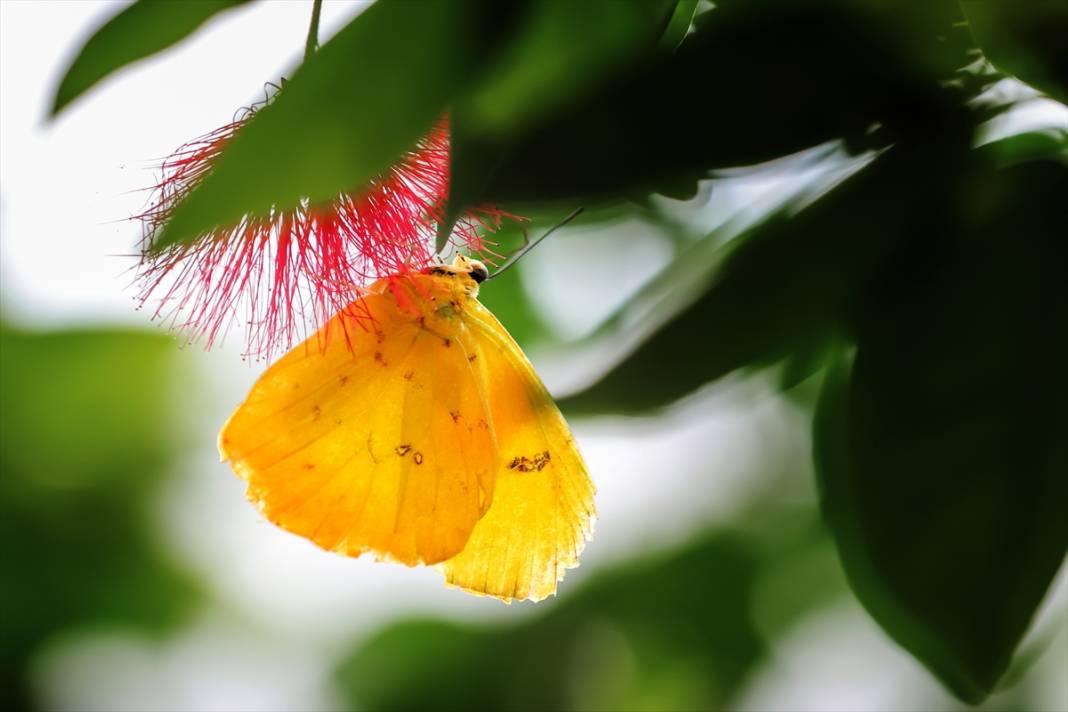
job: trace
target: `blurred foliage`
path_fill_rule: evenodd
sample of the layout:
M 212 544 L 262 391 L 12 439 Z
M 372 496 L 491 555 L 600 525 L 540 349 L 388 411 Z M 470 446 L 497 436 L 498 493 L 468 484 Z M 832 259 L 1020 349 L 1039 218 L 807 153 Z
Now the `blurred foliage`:
M 683 548 L 649 555 L 603 573 L 564 597 L 545 613 L 519 624 L 466 626 L 431 620 L 413 620 L 394 624 L 366 642 L 342 662 L 336 674 L 348 707 L 380 710 L 721 709 L 732 700 L 768 651 L 766 636 L 788 626 L 805 612 L 841 594 L 845 587 L 835 566 L 827 567 L 829 542 L 809 513 L 778 511 L 774 530 L 758 534 L 741 530 L 708 531 Z M 752 603 L 767 582 L 786 576 L 792 584 L 774 587 L 775 594 L 757 615 Z
M 163 337 L 116 331 L 79 331 L 32 334 L 0 326 L 0 381 L 4 385 L 0 406 L 0 546 L 5 585 L 0 589 L 3 705 L 6 710 L 30 708 L 24 675 L 29 656 L 55 633 L 84 623 L 114 623 L 161 631 L 177 623 L 200 597 L 197 584 L 174 564 L 156 542 L 150 508 L 165 468 L 174 461 L 178 443 L 170 423 L 161 422 L 161 413 L 169 413 L 172 383 L 163 375 L 174 360 L 174 342 Z
M 988 58 L 1000 68 L 1063 102 L 1068 101 L 1068 43 L 1064 39 L 1068 34 L 1068 4 L 1062 0 L 1028 0 L 1021 2 L 1010 0 L 960 0 L 973 33 Z
M 724 244 L 720 230 L 679 249 L 674 263 L 594 336 L 605 337 L 640 305 L 656 312 L 607 373 L 563 403 L 573 411 L 637 413 L 664 407 L 732 371 L 784 363 L 782 383 L 796 385 L 831 362 L 844 362 L 824 393 L 817 436 L 825 517 L 858 597 L 882 626 L 964 700 L 978 701 L 994 690 L 1068 546 L 1065 447 L 1065 326 L 1068 130 L 1026 134 L 979 146 L 992 119 L 1012 106 L 989 89 L 1012 75 L 1061 100 L 1066 97 L 1065 3 L 998 0 L 738 0 L 629 3 L 461 0 L 418 4 L 381 0 L 324 44 L 224 151 L 215 171 L 178 209 L 160 244 L 179 241 L 240 215 L 359 189 L 448 111 L 452 114 L 454 163 L 448 216 L 486 200 L 530 216 L 586 204 L 651 206 L 650 193 L 690 198 L 717 169 L 754 165 L 825 147 L 867 165 L 814 201 L 793 200 Z M 528 674 L 513 659 L 536 647 L 543 627 L 566 637 L 582 606 L 562 601 L 557 612 L 521 633 L 416 626 L 395 638 L 455 648 L 447 663 L 461 671 L 476 663 L 512 676 Z M 485 299 L 524 342 L 546 334 L 513 272 L 484 289 Z M 755 564 L 718 539 L 705 560 L 684 572 L 665 563 L 662 577 L 682 586 L 720 566 L 737 573 L 739 591 L 715 591 L 733 606 Z M 353 696 L 400 708 L 426 701 L 415 685 L 353 689 Z M 697 664 L 728 671 L 698 698 L 728 700 L 736 668 L 721 661 L 713 635 Z M 758 654 L 762 643 L 740 622 L 731 632 L 740 662 Z M 457 700 L 504 705 L 502 688 L 455 690 Z M 565 699 L 559 683 L 529 693 L 544 705 Z M 145 23 L 142 41 L 163 48 L 167 36 Z M 660 577 L 624 578 L 637 591 L 657 586 Z M 379 644 L 399 656 L 419 655 L 387 640 Z M 598 603 L 627 631 L 616 604 Z
M 479 299 L 503 324 L 507 324 L 509 332 L 520 344 L 529 345 L 544 340 L 548 335 L 548 327 L 539 316 L 526 296 L 522 282 L 521 273 L 518 269 L 510 269 L 494 278 L 492 286 L 480 291 Z M 507 222 L 493 237 L 494 251 L 506 254 L 522 246 L 525 234 L 519 225 L 514 222 Z

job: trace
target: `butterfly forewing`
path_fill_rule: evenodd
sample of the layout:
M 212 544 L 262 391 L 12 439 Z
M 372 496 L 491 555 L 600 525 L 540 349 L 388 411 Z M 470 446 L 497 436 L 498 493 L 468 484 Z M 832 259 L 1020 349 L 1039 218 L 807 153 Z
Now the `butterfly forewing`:
M 455 319 L 420 316 L 399 308 L 394 297 L 389 292 L 366 295 L 361 305 L 374 319 L 373 329 L 346 322 L 344 314 L 336 317 L 323 333 L 289 353 L 264 374 L 220 434 L 220 452 L 248 482 L 248 496 L 271 521 L 326 548 L 353 556 L 368 551 L 409 564 L 442 562 L 460 551 L 491 500 L 497 459 L 493 433 L 481 394 L 485 391 L 480 372 L 466 359 Z

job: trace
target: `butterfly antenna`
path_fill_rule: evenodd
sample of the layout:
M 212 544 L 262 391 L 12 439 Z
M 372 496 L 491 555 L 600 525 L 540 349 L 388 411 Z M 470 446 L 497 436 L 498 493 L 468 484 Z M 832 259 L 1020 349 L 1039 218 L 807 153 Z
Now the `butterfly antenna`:
M 558 223 L 534 241 L 530 241 L 524 232 L 524 244 L 517 252 L 512 255 L 491 275 L 485 280 L 488 281 L 497 277 L 511 267 L 521 258 L 548 237 L 559 229 L 565 226 L 581 214 L 585 208 L 579 207 Z

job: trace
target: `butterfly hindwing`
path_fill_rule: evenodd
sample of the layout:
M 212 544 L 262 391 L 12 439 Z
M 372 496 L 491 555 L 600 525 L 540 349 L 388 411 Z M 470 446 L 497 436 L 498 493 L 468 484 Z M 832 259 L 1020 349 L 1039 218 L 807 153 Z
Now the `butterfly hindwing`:
M 503 599 L 541 599 L 553 594 L 566 569 L 577 566 L 579 554 L 591 534 L 594 519 L 593 486 L 567 424 L 528 360 L 494 316 L 472 298 L 464 308 L 465 339 L 482 371 L 499 452 L 493 506 L 476 525 L 464 550 L 440 566 L 450 584 Z

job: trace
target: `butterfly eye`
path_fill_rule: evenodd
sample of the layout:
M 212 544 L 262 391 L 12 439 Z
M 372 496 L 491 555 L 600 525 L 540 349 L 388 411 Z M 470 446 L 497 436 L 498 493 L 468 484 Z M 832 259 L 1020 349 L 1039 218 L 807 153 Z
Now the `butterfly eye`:
M 470 275 L 477 283 L 481 283 L 489 277 L 488 269 L 480 263 L 474 262 L 471 268 Z

